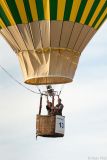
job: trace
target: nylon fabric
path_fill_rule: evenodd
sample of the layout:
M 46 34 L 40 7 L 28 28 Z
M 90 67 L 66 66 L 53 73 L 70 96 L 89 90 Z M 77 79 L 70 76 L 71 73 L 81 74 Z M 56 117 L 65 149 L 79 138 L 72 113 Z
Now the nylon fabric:
M 89 25 L 89 26 L 94 28 L 97 29 L 101 26 L 102 22 L 107 18 L 107 11 L 106 13 L 107 7 L 107 1 L 105 0 L 80 0 L 34 0 L 1 0 L 0 3 L 0 17 L 5 24 L 5 26 L 9 26 L 17 24 L 22 24 L 35 21 L 36 20 L 40 20 L 38 21 L 45 20 L 59 20 L 76 22 L 81 23 L 85 25 Z M 106 12 L 105 17 L 106 15 L 106 18 L 103 16 L 102 15 Z M 0 22 L 0 28 L 4 28 L 3 27 Z M 98 22 L 99 20 L 99 24 Z
M 72 81 L 78 64 L 79 58 L 81 54 L 82 51 L 87 44 L 90 39 L 94 35 L 95 31 L 95 30 L 88 26 L 77 23 L 70 22 L 64 21 L 66 22 L 60 21 L 49 21 L 43 20 L 45 21 L 37 22 L 39 21 L 28 23 L 30 24 L 20 24 L 16 26 L 10 26 L 5 29 L 2 29 L 1 32 L 16 53 L 18 57 L 24 77 L 24 81 L 27 83 L 34 84 L 43 84 L 48 83 L 52 84 L 59 83 L 65 83 L 70 82 Z

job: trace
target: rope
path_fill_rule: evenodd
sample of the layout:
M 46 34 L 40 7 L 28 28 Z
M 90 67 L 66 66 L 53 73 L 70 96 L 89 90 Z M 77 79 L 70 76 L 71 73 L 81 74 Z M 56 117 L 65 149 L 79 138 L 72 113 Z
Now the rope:
M 39 87 L 37 85 L 36 87 L 38 90 L 41 95 L 42 93 Z
M 59 97 L 64 87 L 64 83 L 61 87 L 59 94 Z
M 39 93 L 38 93 L 25 86 L 20 82 L 13 77 L 4 67 L 0 65 L 0 67 L 11 79 L 24 88 L 31 92 L 37 94 L 41 94 Z

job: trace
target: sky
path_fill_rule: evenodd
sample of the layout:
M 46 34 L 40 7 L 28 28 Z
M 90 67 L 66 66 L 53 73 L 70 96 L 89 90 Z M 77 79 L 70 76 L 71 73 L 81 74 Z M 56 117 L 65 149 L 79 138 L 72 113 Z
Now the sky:
M 38 114 L 39 96 L 27 90 L 12 80 L 4 71 L 0 69 L 0 160 L 43 160 L 60 160 L 70 159 L 77 160 L 107 160 L 107 25 L 106 21 L 85 49 L 82 54 L 79 63 L 73 82 L 65 85 L 63 90 L 61 96 L 64 106 L 63 115 L 65 115 L 65 136 L 62 138 L 58 138 L 54 139 L 50 138 L 44 138 L 40 137 L 36 140 L 35 132 L 36 114 Z M 21 72 L 18 61 L 16 56 L 12 50 L 2 37 L 0 37 L 0 64 L 19 81 L 23 83 L 23 78 Z M 37 90 L 35 86 L 30 86 L 26 85 L 26 86 L 36 91 Z

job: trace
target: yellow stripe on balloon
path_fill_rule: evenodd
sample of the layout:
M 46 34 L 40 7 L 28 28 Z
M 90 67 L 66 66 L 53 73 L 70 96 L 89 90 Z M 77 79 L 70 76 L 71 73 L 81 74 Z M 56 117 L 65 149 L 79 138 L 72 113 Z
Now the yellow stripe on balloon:
M 0 25 L 2 28 L 6 28 L 6 26 L 0 17 Z
M 92 26 L 95 20 L 103 6 L 106 1 L 104 0 L 100 0 L 100 2 L 92 18 L 91 19 L 90 24 L 89 22 L 89 26 Z
M 15 0 L 17 6 L 21 19 L 23 23 L 28 23 L 28 22 L 25 9 L 24 5 L 23 0 Z
M 80 23 L 84 24 L 87 18 L 90 11 L 95 0 L 88 0 L 85 8 L 83 14 L 81 18 Z
M 43 4 L 44 12 L 45 20 L 50 20 L 50 9 L 49 0 L 43 0 Z
M 12 16 L 7 4 L 6 1 L 2 0 L 0 0 L 0 4 L 5 12 L 6 16 L 7 16 L 9 21 L 11 25 L 15 25 L 15 22 Z
M 81 3 L 81 0 L 74 0 L 73 3 L 73 4 L 70 17 L 70 21 L 76 22 L 75 21 L 76 17 Z
M 94 28 L 97 29 L 102 21 L 103 21 L 104 18 L 107 14 L 107 9 L 106 9 L 98 21 Z
M 35 0 L 29 0 L 29 3 L 32 16 L 33 20 L 33 21 L 38 20 L 38 17 L 36 4 Z
M 58 0 L 58 4 L 57 13 L 57 20 L 63 20 L 65 7 L 66 1 L 67 0 Z

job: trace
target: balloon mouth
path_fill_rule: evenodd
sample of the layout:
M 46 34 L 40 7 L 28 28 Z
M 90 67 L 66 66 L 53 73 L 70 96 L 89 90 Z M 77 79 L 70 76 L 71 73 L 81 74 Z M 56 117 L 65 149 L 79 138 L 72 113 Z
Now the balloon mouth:
M 39 77 L 37 78 L 30 78 L 26 80 L 25 81 L 26 84 L 37 85 L 41 85 L 54 84 L 60 84 L 69 83 L 73 81 L 72 79 L 64 77 Z

